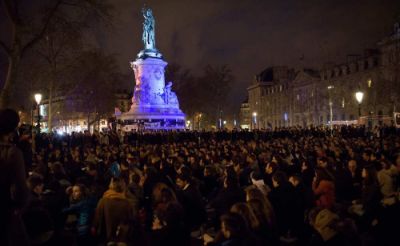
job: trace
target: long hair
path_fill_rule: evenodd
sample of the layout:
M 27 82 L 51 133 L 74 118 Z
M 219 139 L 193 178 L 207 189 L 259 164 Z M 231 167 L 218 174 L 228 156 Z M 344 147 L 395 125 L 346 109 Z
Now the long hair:
M 153 205 L 157 205 L 158 203 L 162 202 L 162 193 L 163 189 L 167 189 L 168 187 L 165 183 L 159 182 L 160 183 L 156 183 L 153 188 L 152 193 Z
M 375 185 L 373 184 L 378 184 L 378 181 L 377 172 L 374 166 L 372 165 L 368 165 L 370 166 L 365 166 L 364 169 L 366 173 L 366 177 L 363 180 L 363 182 L 364 186 Z
M 246 196 L 246 200 L 248 201 L 252 199 L 257 199 L 262 201 L 262 202 L 270 212 L 272 216 L 273 212 L 273 207 L 267 196 L 264 195 L 261 190 L 256 187 L 258 186 L 252 185 L 250 186 L 248 186 L 245 190 Z
M 334 182 L 335 180 L 334 176 L 325 168 L 319 167 L 318 166 L 315 170 L 315 172 L 317 176 L 317 187 L 321 181 L 324 180 Z
M 246 223 L 247 227 L 252 229 L 256 229 L 260 226 L 260 222 L 259 221 L 255 215 L 253 211 L 248 204 L 244 203 L 236 203 L 231 207 L 230 212 L 238 214 L 242 216 Z
M 274 225 L 274 219 L 272 211 L 268 209 L 262 201 L 258 199 L 252 199 L 248 201 L 247 202 L 247 203 L 256 217 L 258 218 L 260 225 L 266 225 L 269 227 L 273 227 Z

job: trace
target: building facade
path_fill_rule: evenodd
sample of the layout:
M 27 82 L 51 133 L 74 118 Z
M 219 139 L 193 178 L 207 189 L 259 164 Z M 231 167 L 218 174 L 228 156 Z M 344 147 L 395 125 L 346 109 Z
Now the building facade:
M 400 26 L 396 23 L 393 33 L 378 43 L 376 49 L 365 50 L 363 55 L 349 55 L 345 63 L 324 65 L 320 70 L 304 68 L 296 71 L 287 67 L 269 67 L 256 76 L 252 84 L 247 88 L 250 114 L 257 114 L 255 128 L 270 128 L 292 126 L 302 126 L 336 124 L 341 124 L 367 121 L 361 119 L 376 119 L 382 123 L 382 119 L 392 117 L 394 112 L 399 111 L 400 95 Z M 356 99 L 354 94 L 359 91 L 363 92 L 364 97 L 360 104 Z
M 96 113 L 91 111 L 90 115 L 82 110 L 79 106 L 81 103 L 79 97 L 72 95 L 66 96 L 62 94 L 52 98 L 52 118 L 52 131 L 63 132 L 68 133 L 88 130 L 88 125 L 90 125 L 90 130 L 100 130 L 108 128 L 108 119 L 114 116 L 112 111 L 99 117 L 92 115 Z M 114 92 L 114 106 L 123 112 L 129 111 L 132 92 L 130 94 L 128 90 L 118 89 Z M 39 108 L 41 129 L 46 132 L 50 131 L 48 123 L 49 123 L 49 101 L 46 97 L 40 104 Z M 38 112 L 36 107 L 32 112 L 32 124 L 37 125 Z
M 248 98 L 246 98 L 246 100 L 242 102 L 240 109 L 239 120 L 240 127 L 243 129 L 249 129 L 251 126 L 251 118 L 250 109 L 248 101 Z

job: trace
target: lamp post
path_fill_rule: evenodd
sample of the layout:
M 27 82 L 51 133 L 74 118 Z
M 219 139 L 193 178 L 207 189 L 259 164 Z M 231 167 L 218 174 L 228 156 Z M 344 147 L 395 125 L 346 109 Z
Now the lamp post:
M 257 112 L 253 112 L 252 117 L 253 115 L 253 122 L 254 120 L 253 125 L 254 123 L 253 130 L 254 130 L 257 125 L 258 128 L 257 123 Z
M 37 104 L 37 130 L 39 134 L 40 132 L 40 103 L 42 99 L 42 94 L 38 93 L 34 95 L 34 98 Z
M 189 120 L 187 120 L 186 124 L 187 122 L 187 127 L 190 131 L 191 125 L 191 121 Z
M 355 94 L 356 99 L 358 103 L 358 109 L 359 119 L 361 116 L 361 104 L 363 99 L 364 93 L 361 91 L 357 91 Z
M 201 126 L 201 120 L 202 114 L 201 112 L 198 116 L 198 129 L 200 132 Z
M 326 88 L 328 89 L 329 99 L 330 116 L 330 125 L 331 135 L 333 131 L 333 105 L 331 93 L 330 91 L 335 87 L 332 85 L 330 85 Z

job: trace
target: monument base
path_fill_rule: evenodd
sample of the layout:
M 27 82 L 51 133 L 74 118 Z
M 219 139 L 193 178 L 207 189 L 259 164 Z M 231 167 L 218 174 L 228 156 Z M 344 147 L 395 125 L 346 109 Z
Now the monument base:
M 169 112 L 168 109 L 162 109 L 156 110 L 153 108 L 147 108 L 149 109 L 136 110 L 121 114 L 120 116 L 117 116 L 117 120 L 119 121 L 121 126 L 121 130 L 127 132 L 134 130 L 181 130 L 185 129 L 185 115 L 181 112 Z

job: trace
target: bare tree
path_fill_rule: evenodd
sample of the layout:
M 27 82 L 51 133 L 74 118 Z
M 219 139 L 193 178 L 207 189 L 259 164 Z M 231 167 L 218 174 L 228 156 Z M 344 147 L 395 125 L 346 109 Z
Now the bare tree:
M 73 80 L 76 81 L 76 84 L 66 97 L 66 107 L 72 112 L 81 112 L 85 114 L 87 118 L 88 130 L 91 125 L 105 116 L 110 114 L 113 110 L 116 102 L 115 97 L 115 88 L 123 82 L 122 80 L 124 77 L 120 72 L 116 61 L 113 55 L 106 55 L 98 50 L 91 50 L 82 53 L 72 69 L 73 73 Z
M 70 24 L 79 27 L 84 27 L 84 23 L 88 22 L 88 18 L 93 19 L 109 19 L 109 14 L 110 6 L 100 0 L 48 0 L 36 1 L 10 0 L 1 0 L 1 4 L 4 6 L 4 10 L 10 24 L 8 36 L 1 38 L 7 38 L 10 40 L 0 40 L 0 46 L 6 54 L 8 58 L 8 68 L 5 83 L 1 91 L 0 98 L 0 108 L 5 107 L 10 105 L 10 93 L 12 86 L 16 83 L 20 64 L 25 55 L 41 40 L 45 38 L 51 24 L 56 19 L 63 20 L 65 24 Z M 30 5 L 27 9 L 26 5 Z

